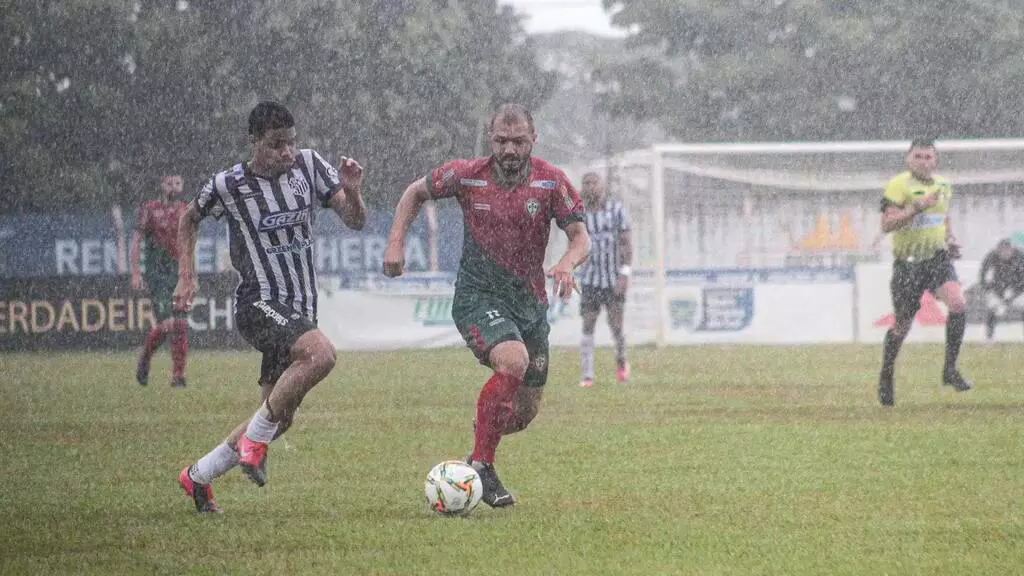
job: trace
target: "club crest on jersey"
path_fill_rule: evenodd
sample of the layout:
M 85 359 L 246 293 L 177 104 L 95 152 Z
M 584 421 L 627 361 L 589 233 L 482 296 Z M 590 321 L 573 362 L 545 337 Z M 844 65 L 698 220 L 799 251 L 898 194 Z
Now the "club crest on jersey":
M 289 186 L 293 195 L 304 198 L 310 191 L 309 183 L 303 178 L 296 176 L 292 176 L 288 181 Z
M 533 359 L 532 363 L 535 370 L 539 372 L 543 372 L 547 365 L 547 358 L 545 354 L 540 354 Z
M 539 202 L 535 198 L 531 198 L 526 201 L 526 209 L 532 218 L 539 212 L 540 206 Z

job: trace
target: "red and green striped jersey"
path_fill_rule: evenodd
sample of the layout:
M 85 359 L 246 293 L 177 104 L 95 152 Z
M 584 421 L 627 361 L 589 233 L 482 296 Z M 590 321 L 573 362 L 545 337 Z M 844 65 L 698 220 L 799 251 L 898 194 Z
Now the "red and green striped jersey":
M 495 182 L 491 167 L 491 156 L 469 160 L 453 160 L 431 171 L 427 179 L 427 188 L 433 198 L 456 197 L 464 214 L 464 245 L 456 284 L 457 290 L 471 289 L 514 299 L 528 298 L 535 302 L 547 303 L 543 265 L 550 233 L 551 219 L 562 229 L 573 222 L 581 222 L 584 217 L 584 207 L 579 195 L 563 172 L 542 159 L 532 157 L 529 176 L 524 182 L 512 188 L 502 188 Z

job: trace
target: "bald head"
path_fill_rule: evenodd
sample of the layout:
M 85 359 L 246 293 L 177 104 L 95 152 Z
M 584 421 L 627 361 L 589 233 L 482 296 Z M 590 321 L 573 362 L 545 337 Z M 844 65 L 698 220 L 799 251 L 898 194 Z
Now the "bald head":
M 509 125 L 525 122 L 528 126 L 531 132 L 535 131 L 534 124 L 531 112 L 523 105 L 512 103 L 507 103 L 499 106 L 492 117 L 489 129 L 492 133 L 497 123 Z

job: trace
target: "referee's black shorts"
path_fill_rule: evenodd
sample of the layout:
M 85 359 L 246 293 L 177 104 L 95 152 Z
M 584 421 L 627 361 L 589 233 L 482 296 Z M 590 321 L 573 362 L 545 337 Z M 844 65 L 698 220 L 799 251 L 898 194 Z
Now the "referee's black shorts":
M 893 308 L 897 321 L 912 321 L 919 309 L 921 298 L 926 291 L 934 293 L 944 284 L 951 281 L 956 282 L 958 278 L 955 269 L 947 251 L 941 250 L 930 258 L 921 260 L 898 259 L 894 261 L 890 286 Z
M 244 339 L 263 354 L 259 385 L 274 384 L 291 363 L 290 350 L 297 340 L 304 334 L 317 328 L 314 322 L 281 303 L 272 301 L 259 301 L 248 304 L 240 304 L 235 314 L 236 326 Z

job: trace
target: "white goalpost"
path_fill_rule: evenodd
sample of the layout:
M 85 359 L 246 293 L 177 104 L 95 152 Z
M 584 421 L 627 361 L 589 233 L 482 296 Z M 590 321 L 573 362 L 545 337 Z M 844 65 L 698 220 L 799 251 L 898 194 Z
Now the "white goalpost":
M 888 257 L 888 239 L 878 233 L 878 214 L 882 191 L 889 178 L 906 169 L 905 160 L 910 141 L 664 144 L 626 152 L 570 171 L 575 180 L 585 170 L 610 175 L 610 192 L 625 201 L 634 222 L 635 267 L 639 272 L 637 280 L 649 281 L 649 293 L 640 293 L 634 300 L 651 307 L 652 326 L 642 327 L 643 339 L 664 345 L 671 315 L 667 289 L 673 278 L 697 270 L 732 270 L 848 267 L 860 262 L 885 261 Z M 955 193 L 951 214 L 958 236 L 964 241 L 965 257 L 979 260 L 999 239 L 1024 231 L 1024 139 L 991 139 L 983 140 L 938 140 L 939 173 L 951 180 Z

